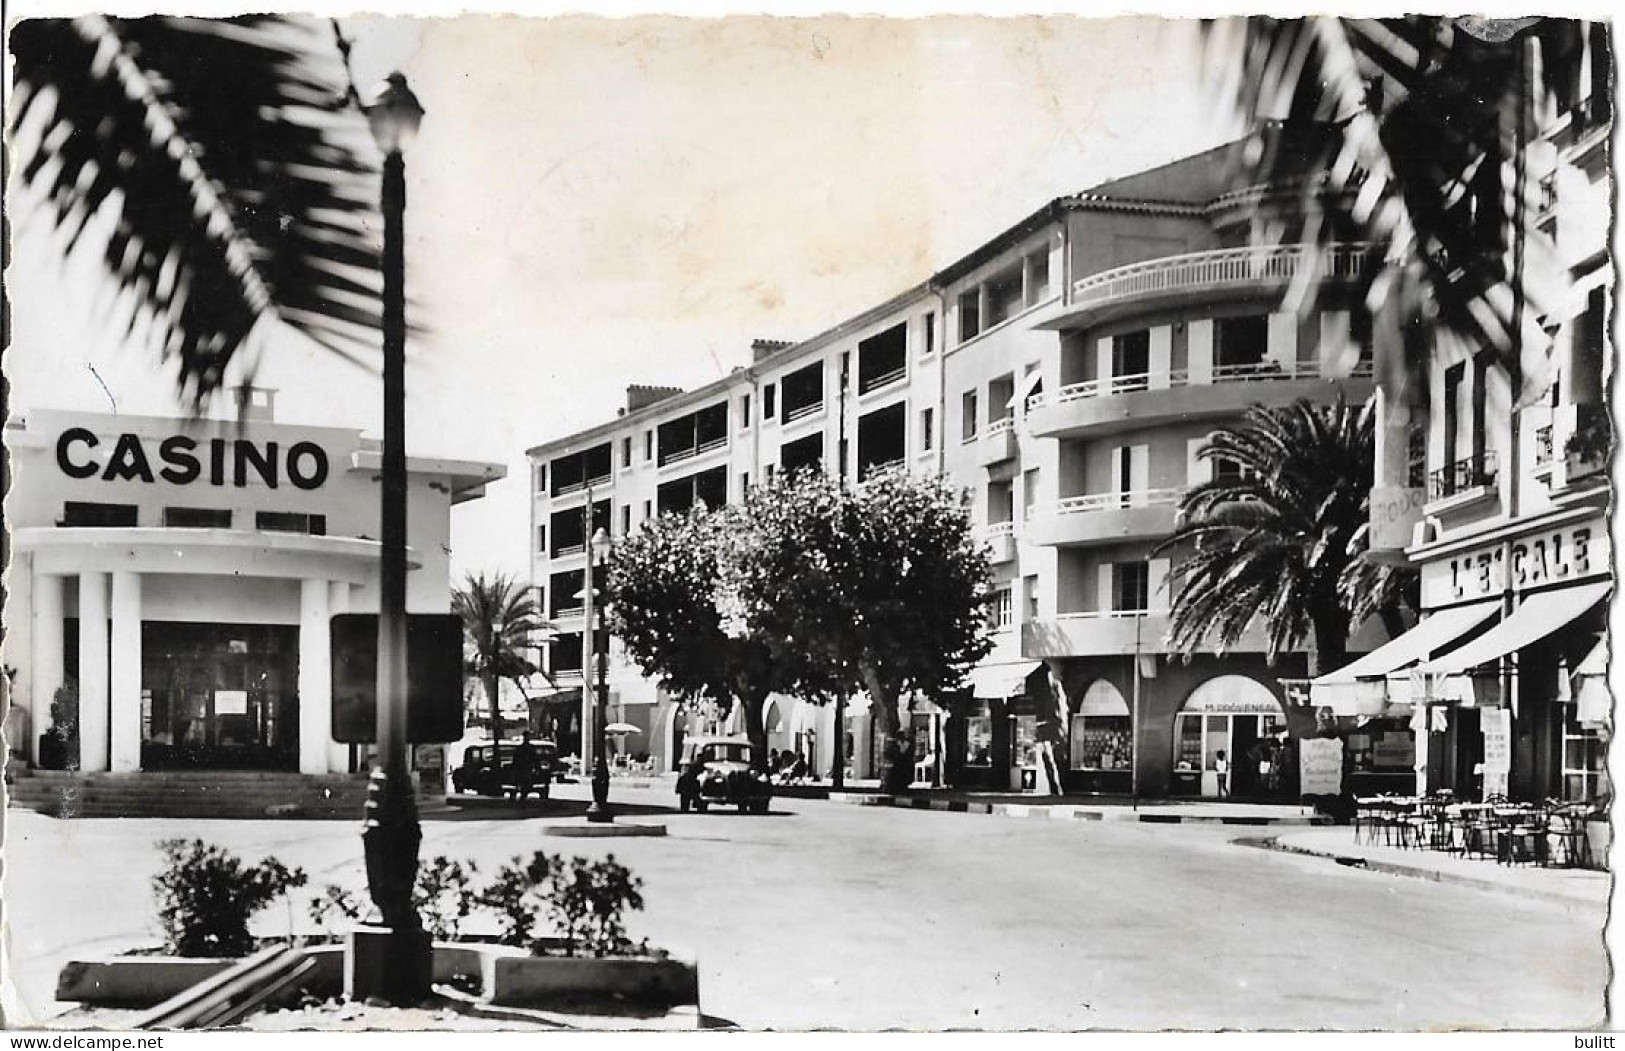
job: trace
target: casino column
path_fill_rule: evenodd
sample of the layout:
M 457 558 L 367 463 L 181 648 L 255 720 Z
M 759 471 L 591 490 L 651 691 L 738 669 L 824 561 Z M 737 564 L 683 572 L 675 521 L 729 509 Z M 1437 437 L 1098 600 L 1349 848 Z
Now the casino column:
M 331 734 L 331 685 L 332 670 L 329 581 L 322 579 L 303 579 L 301 583 L 301 604 L 297 693 L 299 701 L 299 770 L 305 774 L 324 774 L 328 772 L 328 757 Z
M 36 573 L 33 582 L 32 668 L 30 674 L 32 698 L 31 740 L 28 744 L 29 753 L 37 764 L 41 758 L 38 751 L 40 737 L 52 727 L 51 708 L 56 691 L 65 684 L 64 661 L 64 594 L 65 578 L 59 575 Z
M 109 603 L 109 573 L 86 571 L 79 574 L 79 709 L 78 730 L 80 769 L 86 772 L 103 772 L 108 768 L 109 690 L 108 625 Z
M 111 737 L 111 770 L 115 772 L 133 772 L 141 769 L 142 706 L 141 576 L 134 571 L 112 572 L 110 699 Z
M 329 585 L 328 607 L 330 616 L 350 612 L 351 583 L 343 581 L 331 581 Z M 350 771 L 350 755 L 352 746 L 332 741 L 329 737 L 326 743 L 327 771 L 341 773 Z M 330 726 L 331 714 L 330 710 L 324 718 Z

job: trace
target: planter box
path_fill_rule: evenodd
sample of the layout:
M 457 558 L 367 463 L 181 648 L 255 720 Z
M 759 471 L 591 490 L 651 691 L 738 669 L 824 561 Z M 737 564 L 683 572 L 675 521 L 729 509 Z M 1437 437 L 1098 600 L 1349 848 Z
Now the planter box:
M 537 957 L 488 953 L 484 956 L 481 979 L 482 999 L 503 1006 L 541 1006 L 561 1002 L 605 1002 L 652 1007 L 698 1004 L 698 974 L 694 964 L 673 958 Z
M 146 1007 L 158 1004 L 238 963 L 237 959 L 193 958 L 161 956 L 110 956 L 67 961 L 59 972 L 55 999 L 63 1001 L 74 1001 L 97 1006 L 120 1007 Z

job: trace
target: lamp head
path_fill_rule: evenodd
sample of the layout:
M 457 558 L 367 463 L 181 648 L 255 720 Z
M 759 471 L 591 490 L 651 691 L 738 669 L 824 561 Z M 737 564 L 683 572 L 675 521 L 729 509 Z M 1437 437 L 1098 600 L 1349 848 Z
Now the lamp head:
M 595 531 L 590 541 L 596 558 L 601 561 L 607 558 L 611 550 L 612 542 L 608 534 L 602 527 Z
M 373 88 L 363 106 L 374 140 L 385 155 L 404 151 L 415 137 L 425 112 L 415 95 L 410 89 L 403 74 L 395 72 Z

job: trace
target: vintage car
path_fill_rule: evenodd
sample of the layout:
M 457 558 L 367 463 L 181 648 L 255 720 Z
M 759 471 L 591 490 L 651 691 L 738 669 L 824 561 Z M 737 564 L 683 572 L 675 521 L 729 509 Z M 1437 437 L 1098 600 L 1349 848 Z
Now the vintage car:
M 743 737 L 700 737 L 686 741 L 677 787 L 681 811 L 691 808 L 703 813 L 712 804 L 737 805 L 741 812 L 766 813 L 773 792 L 770 780 L 749 740 Z
M 452 772 L 453 790 L 462 793 L 475 793 L 487 796 L 524 795 L 535 791 L 543 800 L 549 797 L 551 784 L 558 769 L 557 747 L 553 741 L 540 739 L 529 741 L 505 741 L 498 744 L 471 745 L 464 751 L 462 764 Z M 527 745 L 530 752 L 528 772 L 520 766 Z

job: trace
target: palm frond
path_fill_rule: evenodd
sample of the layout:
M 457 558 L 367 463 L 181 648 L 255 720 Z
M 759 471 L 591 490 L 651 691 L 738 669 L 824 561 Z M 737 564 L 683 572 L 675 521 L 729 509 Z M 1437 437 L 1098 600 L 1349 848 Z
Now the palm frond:
M 344 95 L 345 74 L 337 51 L 316 26 L 275 17 L 251 16 L 226 21 L 163 17 L 39 19 L 17 23 L 9 36 L 19 94 L 12 129 L 37 128 L 18 166 L 23 182 L 45 200 L 70 249 L 84 240 L 90 218 L 110 208 L 116 217 L 111 235 L 98 247 L 107 269 L 130 303 L 126 336 L 146 331 L 164 357 L 176 359 L 183 393 L 196 401 L 213 391 L 252 330 L 264 321 L 282 321 L 332 350 L 356 356 L 371 346 L 379 321 L 373 152 L 364 122 Z

